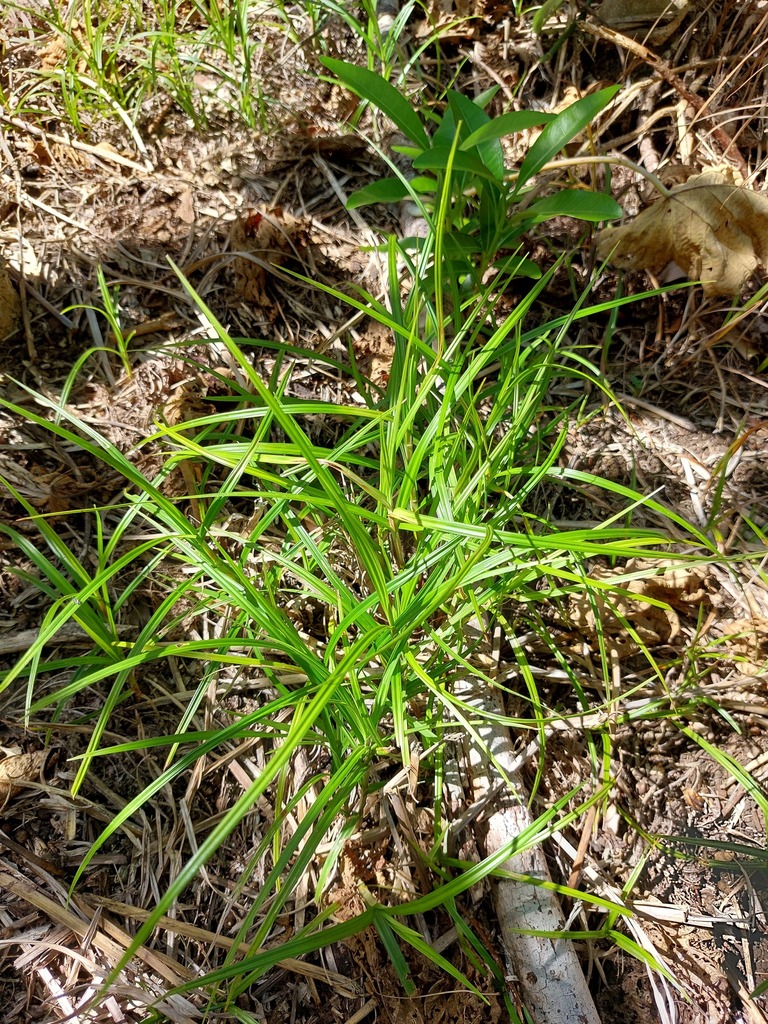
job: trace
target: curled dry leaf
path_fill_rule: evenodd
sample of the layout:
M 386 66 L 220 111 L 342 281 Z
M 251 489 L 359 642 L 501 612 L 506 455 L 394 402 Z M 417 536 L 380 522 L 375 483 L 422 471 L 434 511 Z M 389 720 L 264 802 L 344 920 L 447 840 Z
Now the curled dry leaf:
M 230 240 L 232 250 L 241 254 L 234 260 L 235 286 L 237 295 L 273 319 L 278 315 L 274 300 L 269 296 L 267 287 L 271 267 L 280 267 L 290 254 L 298 258 L 309 242 L 304 224 L 278 207 L 269 214 L 252 211 L 245 217 L 238 220 L 232 226 Z
M 752 619 L 742 619 L 729 622 L 723 626 L 723 648 L 737 663 L 738 669 L 743 675 L 755 677 L 764 676 L 768 670 L 768 619 L 757 616 Z
M 179 196 L 177 211 L 177 215 L 182 222 L 188 225 L 194 224 L 196 217 L 195 211 L 194 194 L 191 188 L 185 188 Z
M 589 638 L 596 636 L 599 629 L 617 651 L 624 656 L 635 653 L 638 648 L 636 640 L 628 634 L 625 623 L 631 626 L 639 641 L 650 646 L 671 643 L 680 632 L 681 622 L 679 613 L 692 614 L 699 605 L 709 600 L 704 570 L 682 565 L 663 565 L 652 560 L 630 559 L 623 569 L 616 570 L 595 566 L 590 576 L 602 583 L 608 583 L 618 577 L 617 588 L 624 593 L 600 591 L 593 594 L 591 601 L 585 593 L 572 594 L 569 605 L 569 617 L 573 626 Z M 642 571 L 650 572 L 648 576 L 626 580 L 626 575 Z M 663 607 L 649 603 L 648 599 L 664 603 Z
M 0 341 L 14 334 L 18 328 L 20 320 L 20 302 L 19 297 L 0 258 Z
M 638 593 L 638 600 L 615 594 L 604 597 L 601 593 L 593 593 L 591 601 L 586 594 L 571 594 L 568 610 L 572 626 L 588 639 L 596 638 L 600 632 L 611 647 L 625 657 L 639 650 L 638 641 L 650 647 L 671 643 L 680 632 L 680 618 L 672 607 L 661 608 L 642 601 L 643 594 L 633 589 L 631 593 Z M 637 639 L 628 632 L 625 623 L 631 627 Z
M 0 761 L 0 807 L 4 806 L 13 794 L 19 790 L 25 783 L 39 781 L 44 773 L 50 750 L 42 750 L 30 753 L 11 753 Z
M 701 280 L 705 296 L 732 296 L 738 294 L 758 267 L 768 265 L 768 196 L 731 184 L 721 173 L 709 171 L 693 177 L 637 216 L 630 224 L 600 231 L 596 240 L 598 258 L 628 270 L 648 270 L 658 275 L 671 262 L 676 263 L 691 280 Z
M 662 25 L 679 22 L 691 6 L 690 0 L 604 0 L 594 11 L 595 17 L 609 27 L 625 34 L 647 31 L 655 23 Z

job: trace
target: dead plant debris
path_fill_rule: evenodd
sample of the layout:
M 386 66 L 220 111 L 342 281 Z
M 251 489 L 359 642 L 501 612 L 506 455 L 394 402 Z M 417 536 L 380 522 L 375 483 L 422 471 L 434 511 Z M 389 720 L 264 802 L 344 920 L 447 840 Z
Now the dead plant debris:
M 10 338 L 18 329 L 20 325 L 21 308 L 19 296 L 11 280 L 7 268 L 0 257 L 0 341 Z
M 597 237 L 597 256 L 629 271 L 647 269 L 658 275 L 671 263 L 676 263 L 690 280 L 702 280 L 704 294 L 709 297 L 739 295 L 758 269 L 768 265 L 768 197 L 745 187 L 735 185 L 720 172 L 707 171 L 672 189 L 669 197 L 660 199 L 624 226 L 604 229 Z

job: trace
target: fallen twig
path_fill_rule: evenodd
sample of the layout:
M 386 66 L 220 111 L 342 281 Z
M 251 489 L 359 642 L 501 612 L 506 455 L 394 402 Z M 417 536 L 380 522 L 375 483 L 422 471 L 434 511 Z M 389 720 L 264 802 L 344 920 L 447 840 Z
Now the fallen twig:
M 17 129 L 47 141 L 51 141 L 94 156 L 98 159 L 131 169 L 143 174 L 151 173 L 154 169 L 149 161 L 142 165 L 114 151 L 99 146 L 95 146 L 76 140 L 71 139 L 67 136 L 48 132 L 22 119 L 0 113 L 0 121 Z
M 525 932 L 557 933 L 565 930 L 565 920 L 556 896 L 550 889 L 502 878 L 495 885 L 493 895 L 497 918 L 506 950 L 517 981 L 523 993 L 526 1007 L 537 1024 L 600 1024 L 600 1019 L 572 943 L 567 939 L 557 939 Z M 480 721 L 469 749 L 475 800 L 483 799 L 488 792 L 498 787 L 500 771 L 506 775 L 510 783 L 489 806 L 483 821 L 484 830 L 477 841 L 488 857 L 513 844 L 516 838 L 534 823 L 528 808 L 521 776 L 515 771 L 515 755 L 508 729 L 497 722 L 505 713 L 496 693 L 485 682 L 467 679 L 459 683 L 456 694 L 479 712 Z M 538 845 L 511 857 L 501 867 L 505 871 L 551 882 L 543 849 Z
M 690 90 L 679 76 L 656 54 L 645 46 L 628 36 L 602 25 L 595 25 L 585 22 L 582 27 L 587 32 L 595 37 L 608 41 L 630 52 L 652 67 L 654 71 L 678 92 L 681 97 L 699 113 L 704 109 L 705 101 Z M 723 156 L 733 162 L 745 178 L 749 175 L 747 164 L 731 136 L 723 128 L 713 124 L 713 135 L 723 149 Z

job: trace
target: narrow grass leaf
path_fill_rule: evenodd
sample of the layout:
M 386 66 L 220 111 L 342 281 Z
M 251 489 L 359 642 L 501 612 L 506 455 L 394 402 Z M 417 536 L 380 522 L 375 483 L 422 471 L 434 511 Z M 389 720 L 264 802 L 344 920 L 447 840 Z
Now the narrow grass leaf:
M 392 965 L 407 996 L 412 995 L 415 991 L 415 985 L 409 976 L 409 968 L 395 935 L 391 922 L 379 913 L 374 913 L 373 922 Z
M 440 955 L 434 948 L 424 941 L 420 934 L 397 919 L 393 917 L 384 918 L 378 914 L 373 917 L 378 929 L 380 921 L 385 920 L 393 932 L 435 966 L 456 979 L 461 984 L 485 1002 L 487 1001 L 478 988 L 470 982 L 466 976 L 445 958 Z

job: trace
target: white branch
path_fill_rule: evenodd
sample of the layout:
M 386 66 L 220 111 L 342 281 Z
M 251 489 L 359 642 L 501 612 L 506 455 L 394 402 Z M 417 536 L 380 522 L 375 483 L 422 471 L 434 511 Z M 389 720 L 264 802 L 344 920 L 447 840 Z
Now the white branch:
M 571 940 L 521 934 L 521 929 L 554 932 L 565 930 L 565 920 L 555 893 L 541 887 L 501 878 L 494 883 L 493 895 L 497 917 L 510 963 L 524 997 L 526 1007 L 537 1024 L 600 1024 L 599 1017 Z M 475 800 L 481 800 L 499 784 L 499 767 L 510 780 L 511 787 L 492 800 L 483 815 L 484 834 L 477 840 L 489 856 L 513 842 L 532 822 L 521 778 L 515 770 L 515 756 L 508 729 L 488 720 L 488 716 L 504 715 L 504 710 L 496 693 L 485 682 L 466 679 L 456 693 L 480 713 L 481 723 L 476 726 L 477 738 L 469 745 Z M 523 874 L 546 881 L 551 881 L 543 850 L 538 846 L 514 855 L 502 865 L 503 870 Z

